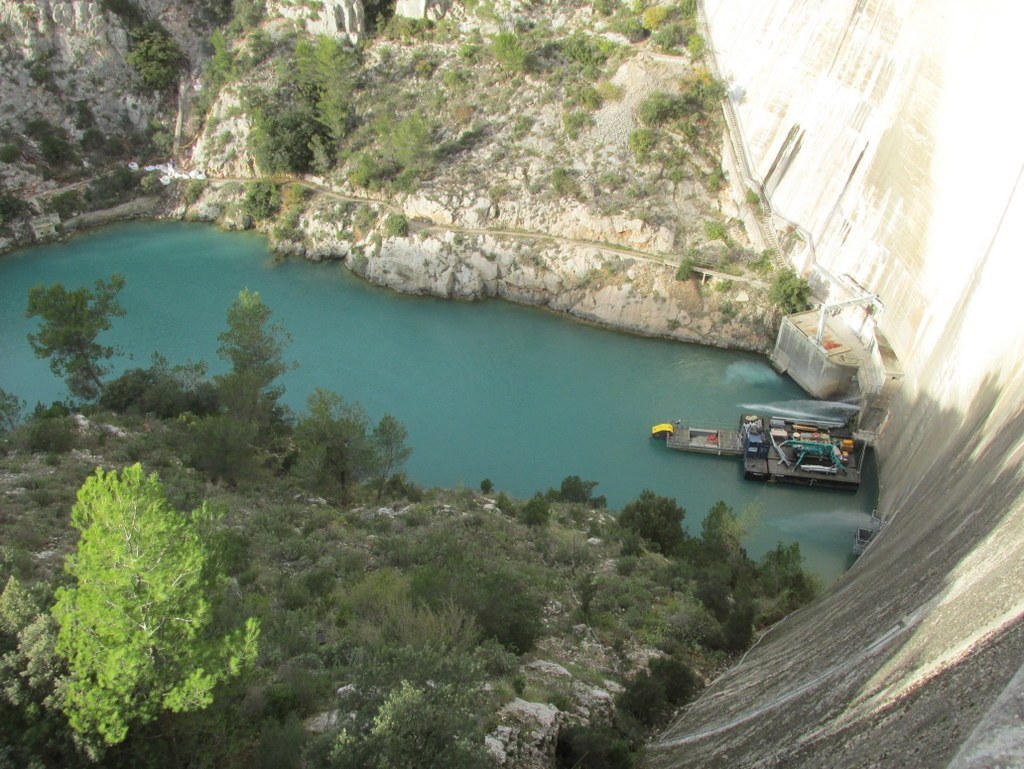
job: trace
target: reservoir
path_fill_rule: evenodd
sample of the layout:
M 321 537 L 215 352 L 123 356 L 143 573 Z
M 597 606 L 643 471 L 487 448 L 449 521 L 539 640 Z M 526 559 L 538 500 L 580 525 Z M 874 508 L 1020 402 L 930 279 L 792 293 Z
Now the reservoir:
M 116 371 L 149 364 L 152 352 L 162 353 L 173 363 L 204 359 L 214 374 L 227 368 L 215 355 L 229 304 L 243 287 L 257 291 L 292 338 L 285 357 L 299 365 L 283 378 L 286 403 L 301 413 L 307 396 L 319 385 L 363 405 L 374 422 L 388 412 L 405 424 L 413 453 L 406 465 L 407 475 L 421 485 L 478 488 L 482 479 L 491 478 L 495 488 L 523 498 L 558 484 L 568 474 L 599 482 L 594 494 L 604 494 L 616 510 L 648 488 L 675 499 L 687 510 L 685 526 L 698 534 L 703 516 L 716 501 L 725 500 L 745 522 L 747 551 L 756 558 L 779 542 L 799 542 L 808 568 L 828 583 L 849 566 L 854 533 L 876 504 L 877 480 L 870 460 L 858 492 L 785 487 L 745 481 L 738 458 L 679 454 L 648 438 L 652 424 L 674 419 L 707 426 L 734 426 L 741 413 L 786 413 L 809 418 L 842 412 L 844 407 L 808 401 L 802 390 L 759 356 L 626 335 L 585 325 L 555 314 L 498 301 L 463 303 L 400 295 L 363 283 L 337 264 L 274 260 L 261 235 L 224 233 L 209 225 L 135 222 L 94 231 L 64 243 L 20 251 L 0 258 L 0 387 L 32 404 L 67 398 L 66 388 L 31 351 L 26 337 L 39 323 L 24 316 L 30 286 L 61 282 L 71 289 L 120 272 L 127 281 L 119 299 L 127 312 L 100 341 L 119 346 L 126 354 L 113 362 Z

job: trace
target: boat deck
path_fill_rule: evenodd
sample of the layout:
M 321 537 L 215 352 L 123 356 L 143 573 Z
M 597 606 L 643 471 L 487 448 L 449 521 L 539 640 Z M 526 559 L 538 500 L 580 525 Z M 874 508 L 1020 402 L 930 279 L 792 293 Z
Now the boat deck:
M 743 457 L 744 475 L 748 479 L 855 490 L 861 483 L 861 463 L 865 449 L 863 441 L 853 439 L 852 433 L 845 427 L 807 425 L 802 421 L 790 418 L 760 417 L 765 428 L 760 450 L 755 449 L 753 443 L 746 453 L 743 428 L 714 428 L 692 427 L 674 423 L 675 432 L 664 439 L 668 448 L 679 451 L 726 456 L 739 456 Z M 799 440 L 802 436 L 820 446 L 822 442 L 837 446 L 836 461 L 832 462 L 812 459 L 801 464 L 792 445 L 782 445 L 788 441 Z M 841 444 L 845 446 L 840 453 L 838 448 Z
M 669 448 L 681 451 L 719 455 L 742 455 L 743 450 L 738 431 L 734 428 L 730 429 L 703 428 L 678 426 L 675 434 L 667 437 L 666 444 Z

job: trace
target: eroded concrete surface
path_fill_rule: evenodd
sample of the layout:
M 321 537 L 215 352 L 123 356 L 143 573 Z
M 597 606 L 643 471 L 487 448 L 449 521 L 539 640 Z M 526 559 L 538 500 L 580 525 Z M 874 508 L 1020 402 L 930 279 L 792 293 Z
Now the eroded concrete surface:
M 768 180 L 780 210 L 810 231 L 814 247 L 793 253 L 798 260 L 822 262 L 835 274 L 849 273 L 886 305 L 879 324 L 907 369 L 906 383 L 880 436 L 882 532 L 854 568 L 823 597 L 776 628 L 665 734 L 646 761 L 654 767 L 983 767 L 1024 765 L 1019 671 L 1024 660 L 1024 262 L 1024 106 L 1007 91 L 1011 72 L 1024 72 L 1024 47 L 1015 39 L 1024 19 L 1024 7 L 1008 1 L 959 6 L 945 0 L 839 0 L 825 4 L 803 0 L 709 0 L 707 8 L 713 43 L 733 90 L 756 172 Z M 797 125 L 799 148 L 785 150 Z

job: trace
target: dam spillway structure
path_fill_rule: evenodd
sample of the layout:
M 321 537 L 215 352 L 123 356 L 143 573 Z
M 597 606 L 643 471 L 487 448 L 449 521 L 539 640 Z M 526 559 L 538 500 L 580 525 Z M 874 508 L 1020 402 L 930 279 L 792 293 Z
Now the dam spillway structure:
M 713 684 L 648 750 L 644 765 L 661 769 L 692 767 L 904 767 L 1024 767 L 1024 322 L 1018 317 L 1024 283 L 1024 105 L 1008 85 L 1024 68 L 1024 6 L 1010 0 L 965 4 L 942 0 L 704 0 L 700 13 L 718 74 L 727 83 L 732 140 L 745 156 L 724 159 L 739 211 L 746 188 L 754 187 L 770 200 L 771 226 L 789 263 L 813 280 L 825 275 L 877 297 L 884 311 L 871 316 L 885 349 L 898 361 L 899 386 L 874 428 L 880 479 L 880 529 L 856 564 L 821 597 L 767 632 L 747 656 Z M 846 329 L 862 310 L 854 304 L 844 309 Z

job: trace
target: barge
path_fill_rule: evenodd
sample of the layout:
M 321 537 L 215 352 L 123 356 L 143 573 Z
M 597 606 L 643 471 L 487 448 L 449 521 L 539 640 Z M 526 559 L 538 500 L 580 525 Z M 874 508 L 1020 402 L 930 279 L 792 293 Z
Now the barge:
M 859 488 L 866 444 L 856 438 L 849 426 L 815 422 L 800 418 L 780 416 L 743 415 L 737 428 L 726 429 L 684 426 L 678 421 L 655 426 L 661 430 L 652 429 L 652 437 L 663 438 L 668 448 L 681 451 L 710 454 L 741 456 L 745 475 L 747 479 L 854 490 Z

